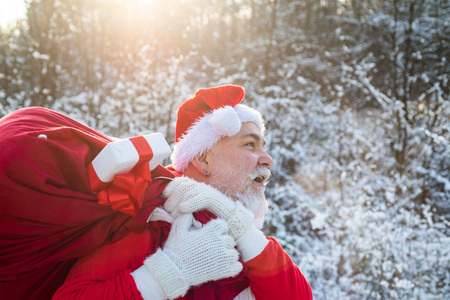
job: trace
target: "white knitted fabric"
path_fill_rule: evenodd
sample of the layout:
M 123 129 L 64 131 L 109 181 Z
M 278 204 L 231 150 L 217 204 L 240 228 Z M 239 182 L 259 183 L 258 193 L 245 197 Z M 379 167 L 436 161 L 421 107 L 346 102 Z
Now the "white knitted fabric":
M 164 197 L 168 198 L 165 203 L 165 209 L 171 213 L 177 210 L 181 213 L 191 213 L 205 209 L 209 210 L 219 217 L 229 222 L 229 234 L 236 240 L 240 238 L 246 231 L 250 229 L 253 224 L 254 214 L 246 208 L 238 201 L 234 201 L 223 194 L 212 186 L 193 180 L 187 177 L 178 177 L 171 181 L 166 187 L 163 193 Z
M 199 229 L 192 227 L 193 219 L 193 215 L 189 214 L 178 217 L 174 222 L 167 241 L 162 250 L 158 249 L 156 253 L 147 258 L 144 262 L 145 267 L 152 273 L 159 283 L 162 289 L 166 294 L 168 299 L 173 299 L 182 296 L 186 293 L 190 286 L 198 285 L 208 281 L 217 280 L 237 275 L 242 269 L 242 264 L 238 262 L 239 254 L 235 248 L 235 241 L 227 234 L 228 227 L 225 221 L 221 220 L 212 220 Z

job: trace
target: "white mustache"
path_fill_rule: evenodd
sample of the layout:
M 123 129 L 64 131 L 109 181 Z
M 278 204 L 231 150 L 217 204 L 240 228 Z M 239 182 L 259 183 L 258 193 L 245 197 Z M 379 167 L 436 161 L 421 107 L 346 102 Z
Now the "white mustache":
M 262 181 L 264 184 L 265 185 L 267 184 L 271 175 L 271 174 L 270 170 L 266 167 L 261 166 L 257 166 L 249 175 L 250 179 L 253 180 L 254 180 L 259 177 L 262 177 Z

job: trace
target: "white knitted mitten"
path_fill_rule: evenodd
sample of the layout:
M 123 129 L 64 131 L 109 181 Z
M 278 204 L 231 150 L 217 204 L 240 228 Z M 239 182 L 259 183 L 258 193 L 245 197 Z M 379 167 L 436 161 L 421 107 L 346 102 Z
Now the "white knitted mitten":
M 254 216 L 252 212 L 244 207 L 239 201 L 234 201 L 223 194 L 212 186 L 196 181 L 186 177 L 178 177 L 169 183 L 163 193 L 164 197 L 168 198 L 164 205 L 166 211 L 171 212 L 177 210 L 181 213 L 192 213 L 196 211 L 205 209 L 210 211 L 220 218 L 228 221 L 230 227 L 229 230 L 230 235 L 236 240 L 238 239 L 252 227 Z
M 172 299 L 176 298 L 185 294 L 190 286 L 197 285 L 209 281 L 235 276 L 242 270 L 242 264 L 238 262 L 239 255 L 238 251 L 234 248 L 235 242 L 227 233 L 228 227 L 225 221 L 221 220 L 212 220 L 200 228 L 193 228 L 193 216 L 190 214 L 178 217 L 173 224 L 168 238 L 162 250 L 158 248 L 157 252 L 147 258 L 144 262 L 144 266 L 149 270 L 159 283 L 167 298 Z

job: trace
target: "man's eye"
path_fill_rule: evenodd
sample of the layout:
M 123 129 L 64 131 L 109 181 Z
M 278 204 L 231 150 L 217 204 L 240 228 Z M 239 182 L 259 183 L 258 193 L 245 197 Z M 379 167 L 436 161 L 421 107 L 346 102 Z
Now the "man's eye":
M 249 142 L 251 143 L 247 143 L 246 146 L 249 146 L 253 148 L 255 147 L 255 143 L 253 142 Z

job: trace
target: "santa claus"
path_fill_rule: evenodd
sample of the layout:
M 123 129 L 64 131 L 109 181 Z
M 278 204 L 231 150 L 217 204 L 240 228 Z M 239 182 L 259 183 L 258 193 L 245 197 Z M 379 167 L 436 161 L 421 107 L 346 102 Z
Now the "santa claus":
M 230 85 L 200 90 L 179 108 L 176 129 L 175 149 L 172 155 L 173 166 L 165 168 L 158 166 L 149 174 L 147 160 L 142 160 L 127 174 L 116 175 L 113 183 L 93 194 L 92 176 L 86 171 L 94 158 L 111 139 L 79 124 L 65 124 L 51 127 L 47 116 L 45 122 L 38 118 L 42 111 L 35 112 L 36 124 L 7 136 L 8 143 L 28 144 L 12 151 L 0 150 L 10 159 L 2 160 L 2 176 L 9 184 L 2 184 L 1 212 L 4 216 L 2 234 L 0 274 L 4 283 L 0 288 L 1 295 L 31 299 L 55 298 L 60 299 L 312 299 L 311 288 L 301 272 L 274 238 L 267 237 L 260 231 L 268 206 L 264 193 L 273 160 L 265 151 L 264 124 L 260 114 L 255 110 L 239 103 L 244 99 L 244 89 Z M 17 288 L 22 284 L 23 291 L 12 291 L 5 288 L 8 283 Z M 0 122 L 0 126 L 12 122 L 13 118 L 9 116 Z M 17 135 L 24 135 L 30 138 L 29 144 L 23 142 L 28 138 L 17 139 Z M 43 156 L 44 164 L 38 161 L 39 154 Z M 71 129 L 65 133 L 60 126 Z

